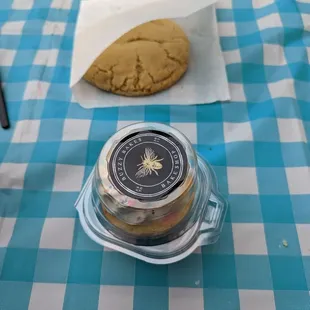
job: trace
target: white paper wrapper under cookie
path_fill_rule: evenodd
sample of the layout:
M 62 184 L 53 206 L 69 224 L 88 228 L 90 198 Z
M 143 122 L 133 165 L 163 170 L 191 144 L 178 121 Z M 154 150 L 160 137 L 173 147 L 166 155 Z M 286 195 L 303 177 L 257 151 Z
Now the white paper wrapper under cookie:
M 85 108 L 161 104 L 194 104 L 211 103 L 217 101 L 225 101 L 230 99 L 224 59 L 220 48 L 214 4 L 216 0 L 100 0 L 90 0 L 81 2 L 74 42 L 70 85 L 72 89 L 74 99 Z M 169 89 L 151 96 L 129 98 L 111 94 L 96 88 L 83 80 L 83 76 L 93 62 L 105 49 L 126 32 L 143 23 L 153 20 L 165 18 L 174 19 L 185 31 L 191 43 L 191 51 L 188 71 L 180 81 Z

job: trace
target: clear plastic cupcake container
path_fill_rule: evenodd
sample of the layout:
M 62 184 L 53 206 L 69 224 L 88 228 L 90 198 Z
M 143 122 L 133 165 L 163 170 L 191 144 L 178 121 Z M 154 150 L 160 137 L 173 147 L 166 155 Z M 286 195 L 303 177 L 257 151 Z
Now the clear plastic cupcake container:
M 216 242 L 220 234 L 227 208 L 227 203 L 218 192 L 216 179 L 211 167 L 195 151 L 185 136 L 175 129 L 164 124 L 152 123 L 139 123 L 124 128 L 111 137 L 104 146 L 94 168 L 82 190 L 76 203 L 76 207 L 84 230 L 95 242 L 151 263 L 164 264 L 175 262 L 187 256 L 199 246 L 210 244 Z

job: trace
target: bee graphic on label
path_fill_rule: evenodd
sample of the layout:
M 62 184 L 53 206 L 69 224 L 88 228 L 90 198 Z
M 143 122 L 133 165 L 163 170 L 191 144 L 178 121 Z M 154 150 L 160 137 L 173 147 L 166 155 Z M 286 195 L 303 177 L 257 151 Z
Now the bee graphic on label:
M 157 171 L 158 170 L 162 169 L 163 165 L 160 162 L 164 159 L 158 159 L 158 155 L 157 157 L 155 153 L 151 148 L 146 148 L 144 154 L 141 158 L 142 162 L 136 166 L 140 167 L 138 168 L 138 172 L 135 174 L 136 178 L 142 178 L 148 175 L 152 175 L 153 171 L 157 176 L 159 175 Z

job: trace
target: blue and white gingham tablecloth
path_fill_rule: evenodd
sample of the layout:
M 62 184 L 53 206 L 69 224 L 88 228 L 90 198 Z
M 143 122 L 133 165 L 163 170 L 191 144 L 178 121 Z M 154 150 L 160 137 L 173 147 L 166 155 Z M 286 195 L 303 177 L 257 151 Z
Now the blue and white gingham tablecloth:
M 99 309 L 128 310 L 310 310 L 310 304 L 310 103 L 310 0 L 237 0 L 219 2 L 217 11 L 218 23 L 232 97 L 232 103 L 197 106 L 155 106 L 85 110 L 73 103 L 68 85 L 74 31 L 80 0 L 0 0 L 0 55 L 1 73 L 12 129 L 5 131 L 0 129 L 0 310 L 95 310 Z M 185 133 L 202 155 L 214 166 L 222 192 L 228 196 L 230 207 L 220 241 L 213 246 L 203 248 L 183 261 L 169 266 L 154 266 L 101 247 L 93 243 L 82 230 L 73 205 L 80 189 L 89 174 L 104 143 L 115 131 L 123 126 L 138 121 L 157 121 L 171 124 Z

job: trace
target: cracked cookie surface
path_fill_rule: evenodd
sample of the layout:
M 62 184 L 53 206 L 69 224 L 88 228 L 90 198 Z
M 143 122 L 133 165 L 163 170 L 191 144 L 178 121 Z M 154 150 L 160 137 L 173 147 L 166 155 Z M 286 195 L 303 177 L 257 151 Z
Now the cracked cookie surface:
M 128 32 L 116 41 L 101 54 L 94 62 L 84 76 L 84 79 L 95 86 L 106 91 L 125 96 L 139 96 L 150 95 L 168 88 L 177 82 L 183 75 L 186 71 L 188 66 L 190 44 L 184 32 L 174 21 L 164 19 L 148 22 L 137 27 Z

